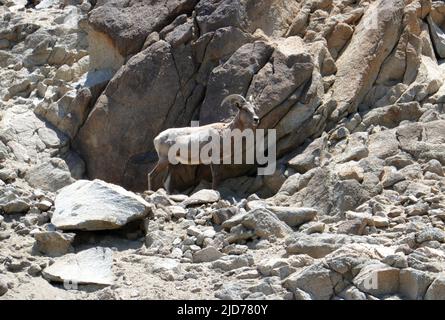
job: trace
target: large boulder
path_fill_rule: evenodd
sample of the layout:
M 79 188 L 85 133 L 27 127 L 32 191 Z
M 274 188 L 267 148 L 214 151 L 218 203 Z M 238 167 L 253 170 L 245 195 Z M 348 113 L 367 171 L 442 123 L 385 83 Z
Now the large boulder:
M 332 115 L 332 119 L 339 119 L 346 114 L 355 111 L 359 104 L 371 88 L 379 73 L 382 64 L 398 42 L 402 29 L 402 21 L 405 4 L 403 0 L 380 0 L 374 2 L 369 6 L 357 27 L 353 35 L 350 43 L 345 50 L 336 63 L 338 69 L 335 81 L 332 87 L 333 94 L 331 98 L 338 102 L 338 106 Z
M 191 13 L 198 0 L 170 0 L 163 2 L 159 2 L 135 0 L 128 1 L 124 0 L 114 0 L 105 2 L 105 3 L 92 11 L 89 15 L 89 37 L 91 64 L 91 69 L 103 69 L 110 68 L 118 71 L 120 66 L 124 64 L 126 58 L 130 55 L 138 53 L 141 49 L 148 35 L 153 32 L 159 31 L 170 23 L 179 15 L 185 13 Z
M 98 180 L 91 181 L 83 180 L 79 180 L 74 183 L 62 189 L 57 196 L 55 200 L 55 209 L 51 221 L 57 228 L 64 230 L 100 230 L 115 229 L 121 227 L 131 221 L 141 219 L 147 215 L 150 205 L 140 197 L 126 190 L 121 187 Z

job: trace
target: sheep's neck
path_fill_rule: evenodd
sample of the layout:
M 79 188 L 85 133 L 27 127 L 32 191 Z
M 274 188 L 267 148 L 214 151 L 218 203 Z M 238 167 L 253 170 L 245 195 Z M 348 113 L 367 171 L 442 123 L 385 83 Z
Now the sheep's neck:
M 239 129 L 241 131 L 242 131 L 246 128 L 245 127 L 238 114 L 230 123 L 229 128 L 230 130 Z

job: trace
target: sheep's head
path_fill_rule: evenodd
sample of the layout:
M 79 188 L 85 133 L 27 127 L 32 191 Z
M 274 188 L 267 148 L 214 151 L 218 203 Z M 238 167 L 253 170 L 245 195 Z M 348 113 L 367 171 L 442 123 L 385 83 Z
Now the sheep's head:
M 258 125 L 260 120 L 257 114 L 256 115 L 257 108 L 251 95 L 247 101 L 243 96 L 236 94 L 232 94 L 227 97 L 223 100 L 222 105 L 229 103 L 239 109 L 238 115 L 237 116 L 246 128 L 256 128 Z

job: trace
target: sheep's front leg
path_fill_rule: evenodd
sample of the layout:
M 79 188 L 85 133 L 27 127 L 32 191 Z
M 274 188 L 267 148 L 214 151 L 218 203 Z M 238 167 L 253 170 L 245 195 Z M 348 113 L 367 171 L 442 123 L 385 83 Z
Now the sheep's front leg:
M 216 190 L 220 183 L 220 165 L 212 164 L 210 164 L 211 171 L 212 175 L 212 189 Z

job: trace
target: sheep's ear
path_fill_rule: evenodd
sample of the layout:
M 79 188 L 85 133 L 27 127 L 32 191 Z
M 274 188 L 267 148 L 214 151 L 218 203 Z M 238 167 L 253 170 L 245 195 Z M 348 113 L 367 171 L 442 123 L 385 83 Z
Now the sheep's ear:
M 241 109 L 241 103 L 239 102 L 235 102 L 234 104 L 236 108 Z
M 254 101 L 253 95 L 250 95 L 248 99 L 249 99 L 249 102 L 253 103 Z

